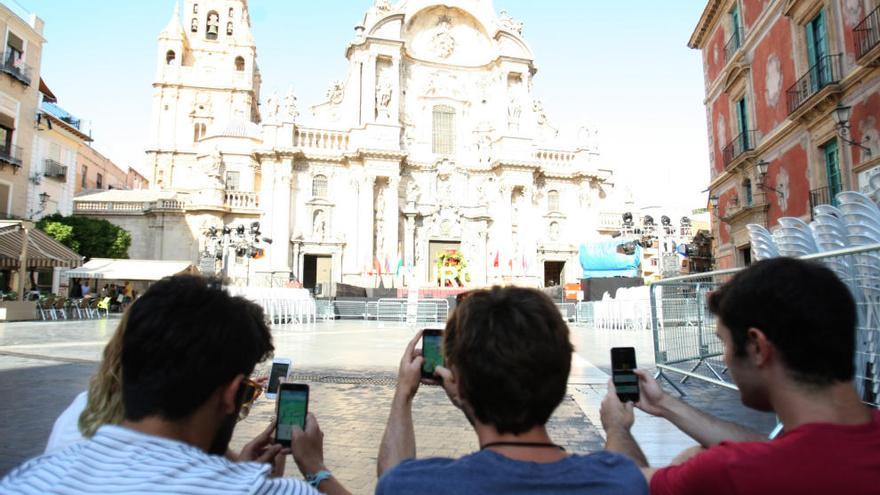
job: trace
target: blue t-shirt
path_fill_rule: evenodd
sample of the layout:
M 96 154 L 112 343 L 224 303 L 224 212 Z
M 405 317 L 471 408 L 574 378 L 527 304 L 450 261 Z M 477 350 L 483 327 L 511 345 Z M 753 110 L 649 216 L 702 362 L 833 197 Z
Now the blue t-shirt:
M 603 451 L 588 455 L 572 455 L 560 461 L 545 464 L 513 460 L 489 450 L 485 450 L 457 459 L 435 458 L 405 461 L 382 476 L 376 488 L 376 495 L 409 494 L 418 493 L 423 495 L 446 494 L 478 494 L 495 493 L 514 494 L 537 493 L 549 495 L 609 495 L 648 494 L 647 482 L 636 464 L 622 455 Z

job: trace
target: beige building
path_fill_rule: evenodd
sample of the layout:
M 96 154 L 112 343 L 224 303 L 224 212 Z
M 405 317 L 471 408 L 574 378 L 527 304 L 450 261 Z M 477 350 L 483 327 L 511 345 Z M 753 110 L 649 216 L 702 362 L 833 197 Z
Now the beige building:
M 4 4 L 0 3 L 0 33 L 3 37 L 3 54 L 0 60 L 0 217 L 28 217 L 30 213 L 28 200 L 30 169 L 34 150 L 36 146 L 34 118 L 38 111 L 40 101 L 39 86 L 43 38 L 43 20 L 31 14 L 27 21 Z
M 77 149 L 77 167 L 75 186 L 76 195 L 114 189 L 145 189 L 148 185 L 141 175 L 132 169 L 124 170 L 91 146 L 85 144 Z
M 36 130 L 28 177 L 27 218 L 37 220 L 42 217 L 56 213 L 72 215 L 76 181 L 76 158 L 78 149 L 91 141 L 90 137 L 81 131 L 81 120 L 59 107 L 55 96 L 41 79 L 40 84 L 41 102 L 37 116 Z
M 261 81 L 246 0 L 186 0 L 160 34 L 153 97 L 152 137 L 146 153 L 154 192 L 149 198 L 140 193 L 88 196 L 77 199 L 77 213 L 106 217 L 147 240 L 132 256 L 198 260 L 203 268 L 212 266 L 218 253 L 231 278 L 254 283 L 265 277 L 300 279 L 309 288 L 320 284 L 328 295 L 334 283 L 374 286 L 381 270 L 384 285 L 438 285 L 440 257 L 455 250 L 467 266 L 464 284 L 517 283 L 531 285 L 575 280 L 582 274 L 576 257 L 579 244 L 605 230 L 605 211 L 621 211 L 609 203 L 613 191 L 612 172 L 600 162 L 594 130 L 578 125 L 558 126 L 546 111 L 537 91 L 535 56 L 524 38 L 524 24 L 486 0 L 413 0 L 364 2 L 368 10 L 346 48 L 348 72 L 329 86 L 325 100 L 310 107 L 302 106 L 292 91 L 273 92 L 260 104 Z M 257 242 L 266 255 L 252 260 L 206 234 L 230 226 L 249 230 L 255 221 L 272 243 Z

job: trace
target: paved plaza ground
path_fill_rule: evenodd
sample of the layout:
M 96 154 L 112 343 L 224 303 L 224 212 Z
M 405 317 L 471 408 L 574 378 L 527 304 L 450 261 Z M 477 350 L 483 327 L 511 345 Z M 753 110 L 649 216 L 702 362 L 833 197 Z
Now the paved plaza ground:
M 293 359 L 295 379 L 311 385 L 310 410 L 316 414 L 324 432 L 326 465 L 355 493 L 373 493 L 376 455 L 388 412 L 400 355 L 416 327 L 383 322 L 337 321 L 306 325 L 274 326 L 273 331 L 277 356 Z M 118 319 L 78 322 L 0 323 L 0 426 L 0 476 L 23 461 L 42 452 L 55 418 L 87 384 L 89 376 L 95 371 L 104 345 L 115 329 Z M 586 453 L 602 448 L 603 441 L 597 410 L 607 387 L 610 347 L 635 346 L 640 367 L 653 368 L 651 333 L 638 331 L 599 331 L 573 325 L 571 334 L 576 348 L 568 394 L 549 424 L 552 437 L 571 452 Z M 449 403 L 440 388 L 422 387 L 415 401 L 414 415 L 419 456 L 458 456 L 477 450 L 476 438 L 462 414 Z M 715 414 L 770 432 L 774 424 L 773 416 L 746 410 L 739 402 L 737 393 L 690 380 L 684 387 L 688 401 Z M 693 442 L 665 422 L 639 413 L 634 432 L 653 465 L 662 465 Z M 232 447 L 238 448 L 264 428 L 274 413 L 274 402 L 261 397 L 249 417 L 237 427 Z M 286 470 L 290 476 L 298 475 L 291 459 Z

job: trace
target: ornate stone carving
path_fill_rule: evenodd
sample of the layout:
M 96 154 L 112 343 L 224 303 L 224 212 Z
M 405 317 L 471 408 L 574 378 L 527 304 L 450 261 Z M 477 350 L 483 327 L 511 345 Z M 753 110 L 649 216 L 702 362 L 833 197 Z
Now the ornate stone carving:
M 344 92 L 345 86 L 343 82 L 339 80 L 334 80 L 336 81 L 332 81 L 330 87 L 327 92 L 327 98 L 330 103 L 334 104 L 338 104 L 342 102 L 344 98 Z
M 465 99 L 462 89 L 462 85 L 458 79 L 457 75 L 447 71 L 436 71 L 428 76 L 428 81 L 425 88 L 424 95 L 430 97 L 446 97 L 461 100 Z
M 280 104 L 279 97 L 277 91 L 271 94 L 267 99 L 266 106 L 266 120 L 271 121 L 277 120 L 278 116 L 280 112 Z
M 438 21 L 437 28 L 431 42 L 434 54 L 440 58 L 445 59 L 452 55 L 455 50 L 456 44 L 455 39 L 451 33 L 451 19 L 447 16 L 441 16 Z
M 377 12 L 382 13 L 386 13 L 392 10 L 391 4 L 389 0 L 376 0 L 374 6 Z
M 524 22 L 516 20 L 510 16 L 506 10 L 500 10 L 499 21 L 502 27 L 507 30 L 515 33 L 521 36 L 523 34 Z
M 493 143 L 492 140 L 491 135 L 487 133 L 481 133 L 477 136 L 476 147 L 479 162 L 482 167 L 488 167 L 491 163 L 491 159 Z
M 421 189 L 418 182 L 415 178 L 411 178 L 407 184 L 406 191 L 406 200 L 408 204 L 418 204 L 421 198 Z
M 325 237 L 326 229 L 326 222 L 324 216 L 323 210 L 317 210 L 314 215 L 313 228 L 313 233 L 316 238 L 322 239 Z
M 393 87 L 390 80 L 389 71 L 384 71 L 380 77 L 376 89 L 376 102 L 377 116 L 382 120 L 390 120 L 390 109 L 393 93 Z
M 290 86 L 286 95 L 284 99 L 284 115 L 289 122 L 294 122 L 299 115 L 297 104 L 297 97 L 296 97 L 292 86 Z
M 522 107 L 519 101 L 518 95 L 515 92 L 510 94 L 508 106 L 508 126 L 510 130 L 515 131 L 519 130 Z

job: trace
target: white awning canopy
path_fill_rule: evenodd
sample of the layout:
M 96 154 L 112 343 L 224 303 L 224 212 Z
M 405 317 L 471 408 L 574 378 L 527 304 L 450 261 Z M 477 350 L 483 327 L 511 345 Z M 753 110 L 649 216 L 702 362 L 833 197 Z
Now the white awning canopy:
M 190 261 L 165 261 L 143 260 L 111 259 L 94 258 L 81 267 L 67 271 L 67 276 L 71 279 L 75 278 L 117 280 L 146 281 L 157 281 L 165 277 L 183 273 L 193 273 L 197 270 Z

